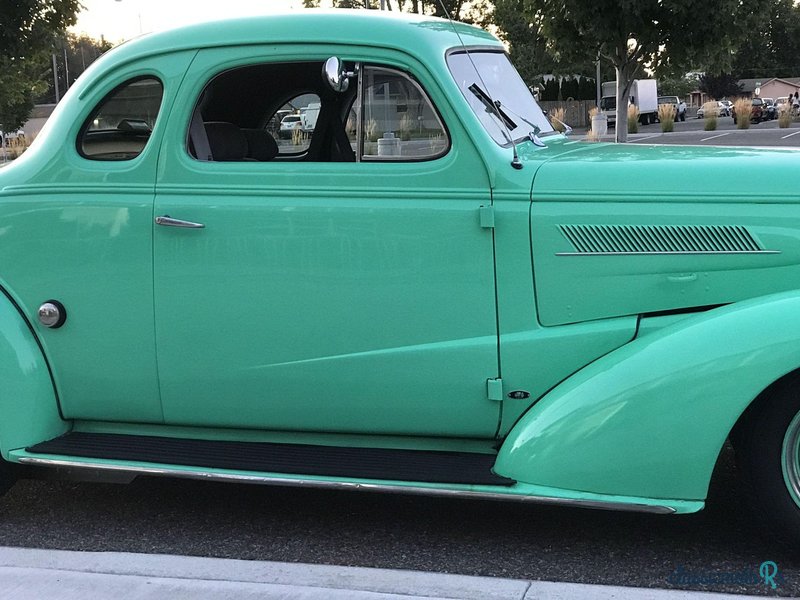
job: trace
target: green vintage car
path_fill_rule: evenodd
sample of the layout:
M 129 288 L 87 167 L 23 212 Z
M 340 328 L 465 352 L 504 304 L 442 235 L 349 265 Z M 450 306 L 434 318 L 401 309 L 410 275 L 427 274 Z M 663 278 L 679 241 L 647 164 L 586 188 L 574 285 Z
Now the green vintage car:
M 512 66 L 500 42 L 486 31 L 437 19 L 367 11 L 314 12 L 204 24 L 138 38 L 106 54 L 73 86 L 29 151 L 0 172 L 0 434 L 6 488 L 19 469 L 182 477 L 497 498 L 662 513 L 689 513 L 703 509 L 712 473 L 727 439 L 732 441 L 759 513 L 790 540 L 800 540 L 800 153 L 788 150 L 727 149 L 582 143 L 555 132 Z M 299 114 L 311 131 L 275 141 L 286 114 Z

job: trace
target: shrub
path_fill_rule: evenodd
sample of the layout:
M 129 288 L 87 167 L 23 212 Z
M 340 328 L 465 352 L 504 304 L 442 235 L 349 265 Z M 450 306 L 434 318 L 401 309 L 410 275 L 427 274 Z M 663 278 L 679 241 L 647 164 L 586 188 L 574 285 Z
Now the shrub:
M 628 133 L 638 133 L 639 123 L 639 109 L 634 105 L 628 105 L 628 115 L 627 119 L 628 129 Z
M 709 131 L 716 131 L 719 108 L 716 102 L 707 102 L 703 105 L 704 115 L 704 130 Z
M 734 112 L 735 110 L 737 128 L 742 129 L 747 129 L 750 127 L 752 106 L 752 102 L 748 99 L 744 98 L 740 98 L 734 102 Z
M 792 121 L 791 106 L 787 104 L 780 107 L 778 118 L 778 124 L 779 128 L 788 128 Z
M 658 107 L 658 115 L 661 127 L 661 131 L 665 133 L 674 131 L 674 124 L 677 108 L 674 104 L 660 104 Z
M 550 111 L 548 116 L 549 116 L 551 124 L 555 130 L 563 133 L 566 129 L 564 125 L 565 113 L 566 112 L 564 107 L 557 107 Z

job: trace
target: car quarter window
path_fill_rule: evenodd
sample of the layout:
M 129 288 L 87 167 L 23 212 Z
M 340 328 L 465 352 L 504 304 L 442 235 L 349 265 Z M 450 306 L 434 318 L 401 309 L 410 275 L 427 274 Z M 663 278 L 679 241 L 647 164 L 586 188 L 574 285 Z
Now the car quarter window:
M 353 75 L 347 90 L 341 93 L 334 92 L 323 79 L 323 61 L 264 63 L 230 69 L 213 77 L 199 96 L 186 136 L 188 153 L 198 160 L 220 162 L 266 162 L 271 161 L 348 162 L 376 160 L 394 161 L 431 159 L 446 154 L 450 144 L 448 134 L 437 112 L 421 87 L 411 76 L 390 68 L 349 63 L 349 70 Z
M 138 156 L 146 147 L 160 110 L 163 94 L 163 85 L 156 77 L 138 77 L 122 84 L 107 95 L 95 108 L 81 129 L 78 139 L 78 151 L 83 157 L 94 160 L 116 161 L 129 160 Z

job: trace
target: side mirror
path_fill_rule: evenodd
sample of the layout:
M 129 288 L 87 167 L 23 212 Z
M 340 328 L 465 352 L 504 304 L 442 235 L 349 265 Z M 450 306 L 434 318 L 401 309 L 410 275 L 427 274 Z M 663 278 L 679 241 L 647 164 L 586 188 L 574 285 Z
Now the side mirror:
M 331 57 L 324 62 L 322 75 L 324 80 L 333 91 L 340 93 L 347 91 L 350 83 L 350 78 L 354 76 L 354 72 L 349 72 L 344 69 L 342 61 L 337 57 Z

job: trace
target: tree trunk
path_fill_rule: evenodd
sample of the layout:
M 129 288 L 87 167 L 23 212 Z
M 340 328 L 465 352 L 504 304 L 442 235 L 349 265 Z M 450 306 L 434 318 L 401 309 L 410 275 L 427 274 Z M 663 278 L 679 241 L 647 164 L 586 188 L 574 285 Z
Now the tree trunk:
M 635 68 L 631 68 L 630 63 L 626 62 L 622 64 L 615 64 L 616 80 L 617 87 L 616 96 L 616 111 L 615 140 L 618 144 L 627 142 L 628 136 L 628 129 L 627 122 L 628 116 L 629 94 L 632 85 Z

